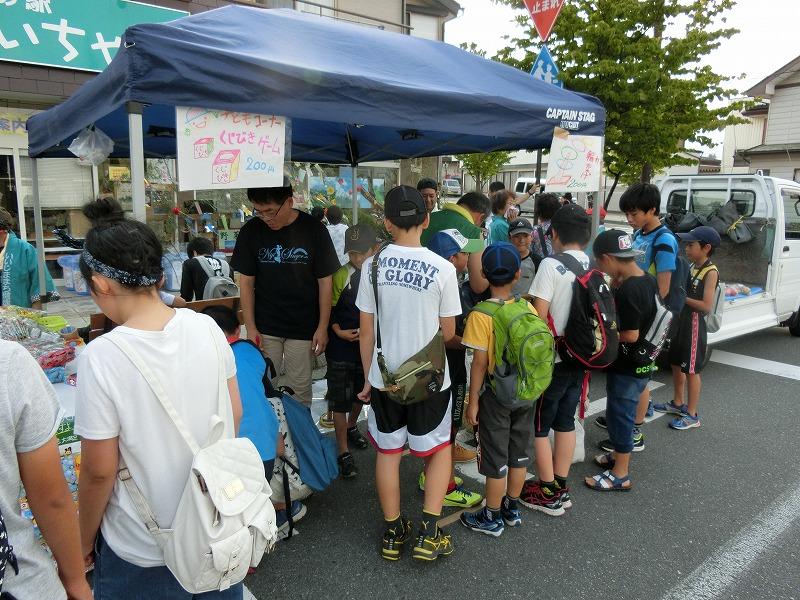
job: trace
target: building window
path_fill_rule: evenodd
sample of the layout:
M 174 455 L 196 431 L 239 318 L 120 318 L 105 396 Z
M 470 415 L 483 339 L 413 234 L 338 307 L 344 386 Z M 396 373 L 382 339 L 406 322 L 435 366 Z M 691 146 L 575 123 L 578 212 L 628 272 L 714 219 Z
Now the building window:
M 439 39 L 439 24 L 437 16 L 426 15 L 412 12 L 409 15 L 409 24 L 411 27 L 410 35 L 417 37 L 435 40 Z

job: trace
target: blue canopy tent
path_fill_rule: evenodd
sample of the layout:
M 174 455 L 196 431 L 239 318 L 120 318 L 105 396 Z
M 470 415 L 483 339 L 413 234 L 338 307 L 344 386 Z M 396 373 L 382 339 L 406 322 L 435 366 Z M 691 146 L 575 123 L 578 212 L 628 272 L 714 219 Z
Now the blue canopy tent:
M 165 23 L 136 25 L 126 30 L 121 47 L 108 68 L 63 103 L 28 119 L 29 156 L 70 156 L 66 147 L 80 130 L 94 123 L 115 141 L 115 156 L 131 156 L 134 214 L 144 219 L 144 156 L 175 156 L 175 105 L 242 112 L 281 115 L 291 119 L 291 160 L 354 165 L 360 162 L 500 150 L 545 148 L 550 146 L 554 127 L 568 120 L 575 134 L 604 135 L 605 111 L 598 99 L 555 87 L 516 69 L 483 58 L 447 44 L 307 15 L 289 9 L 269 10 L 232 5 Z

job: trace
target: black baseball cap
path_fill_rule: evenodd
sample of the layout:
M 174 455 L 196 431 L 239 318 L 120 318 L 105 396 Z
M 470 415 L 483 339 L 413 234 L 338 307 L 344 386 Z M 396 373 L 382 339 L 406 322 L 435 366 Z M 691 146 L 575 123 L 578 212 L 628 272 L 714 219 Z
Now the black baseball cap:
M 715 248 L 719 246 L 721 242 L 721 238 L 718 232 L 710 226 L 699 226 L 686 233 L 678 233 L 677 235 L 682 241 L 689 242 L 695 241 L 704 244 L 708 244 Z
M 645 254 L 643 251 L 634 249 L 632 239 L 630 235 L 622 230 L 610 229 L 600 233 L 595 240 L 593 246 L 593 253 L 596 258 L 602 255 L 609 255 L 621 258 L 637 258 Z
M 361 253 L 366 252 L 382 241 L 379 236 L 377 230 L 372 226 L 366 223 L 360 223 L 347 228 L 345 235 L 345 244 L 344 248 L 345 252 L 357 252 Z
M 573 203 L 569 203 L 564 205 L 556 211 L 551 220 L 551 225 L 557 230 L 559 225 L 569 225 L 589 228 L 591 225 L 589 217 L 586 213 L 585 209 Z
M 416 188 L 410 186 L 403 185 L 392 188 L 386 195 L 384 205 L 385 216 L 388 218 L 406 217 L 427 214 L 427 209 L 426 204 L 420 193 Z
M 532 233 L 533 227 L 529 220 L 525 218 L 518 218 L 509 223 L 509 237 L 519 233 Z

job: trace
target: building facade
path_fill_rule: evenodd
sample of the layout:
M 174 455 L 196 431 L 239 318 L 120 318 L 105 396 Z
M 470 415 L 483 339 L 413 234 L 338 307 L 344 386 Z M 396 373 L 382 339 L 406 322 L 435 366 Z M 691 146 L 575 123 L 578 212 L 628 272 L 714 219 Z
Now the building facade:
M 460 6 L 454 0 L 319 0 L 304 2 L 289 0 L 149 0 L 140 1 L 113 0 L 0 0 L 0 204 L 17 217 L 19 234 L 33 239 L 31 162 L 27 155 L 26 119 L 34 112 L 47 109 L 65 100 L 109 63 L 119 45 L 122 33 L 130 25 L 147 22 L 163 22 L 231 4 L 253 6 L 265 9 L 291 8 L 310 14 L 425 38 L 443 40 L 445 23 L 459 14 Z M 111 179 L 108 164 L 98 169 L 67 159 L 41 159 L 38 164 L 39 193 L 46 232 L 56 226 L 66 226 L 79 234 L 87 226 L 78 209 L 102 189 L 100 184 Z M 404 166 L 412 180 L 419 171 L 430 169 L 430 159 L 379 165 L 375 168 L 400 172 L 393 179 L 401 179 Z M 437 159 L 432 159 L 435 175 Z

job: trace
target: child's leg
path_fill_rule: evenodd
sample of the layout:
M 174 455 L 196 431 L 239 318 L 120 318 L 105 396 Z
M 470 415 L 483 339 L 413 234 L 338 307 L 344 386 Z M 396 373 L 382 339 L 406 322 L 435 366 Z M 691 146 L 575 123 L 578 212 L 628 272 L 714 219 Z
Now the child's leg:
M 536 436 L 534 442 L 534 448 L 536 472 L 539 479 L 544 482 L 549 482 L 554 481 L 554 473 L 552 449 L 548 437 L 540 436 Z
M 649 404 L 650 400 L 650 390 L 647 386 L 639 396 L 635 417 L 635 423 L 639 424 L 643 423 L 646 417 Z
M 426 513 L 438 515 L 441 511 L 444 498 L 450 481 L 452 465 L 451 462 L 451 446 L 447 445 L 426 459 L 426 476 L 424 496 L 424 509 Z
M 398 518 L 400 514 L 400 484 L 399 469 L 402 453 L 388 453 L 378 452 L 376 460 L 376 485 L 381 506 L 384 517 L 387 521 L 392 521 Z
M 557 411 L 552 425 L 554 432 L 554 476 L 559 483 L 565 482 L 568 476 L 574 454 L 576 444 L 575 421 L 575 416 L 581 397 L 583 374 L 576 372 L 570 379 L 559 401 Z
M 641 391 L 646 384 L 647 380 L 619 374 L 612 371 L 607 374 L 607 421 L 609 434 L 614 450 L 614 455 L 623 457 L 619 462 L 615 462 L 614 475 L 618 477 L 624 477 L 628 475 L 628 470 L 630 455 L 633 449 L 633 442 L 632 435 L 636 413 L 641 403 Z
M 350 428 L 357 426 L 358 420 L 361 414 L 362 404 L 354 402 L 352 407 L 347 418 L 347 427 Z
M 506 493 L 506 477 L 498 478 L 486 477 L 486 506 L 491 510 L 499 512 L 503 497 Z
M 527 469 L 524 467 L 514 467 L 509 469 L 507 478 L 506 495 L 511 498 L 519 498 L 525 481 L 527 476 Z
M 699 373 L 691 374 L 685 376 L 688 382 L 688 413 L 692 416 L 697 416 L 698 407 L 701 390 L 701 377 Z
M 347 430 L 349 424 L 347 414 L 342 412 L 333 412 L 333 417 L 338 454 L 341 455 L 349 451 L 348 445 Z
M 614 467 L 610 470 L 615 477 L 620 478 L 626 477 L 629 473 L 629 469 L 631 453 L 629 452 L 625 453 L 614 451 L 613 456 L 615 462 Z
M 576 445 L 576 434 L 574 429 L 566 432 L 558 431 L 554 431 L 555 450 L 554 454 L 553 469 L 554 476 L 565 479 L 567 478 L 572 462 Z
M 686 380 L 685 374 L 681 371 L 681 367 L 675 364 L 671 365 L 674 391 L 673 400 L 673 404 L 676 406 L 682 406 L 684 403 L 684 391 Z

